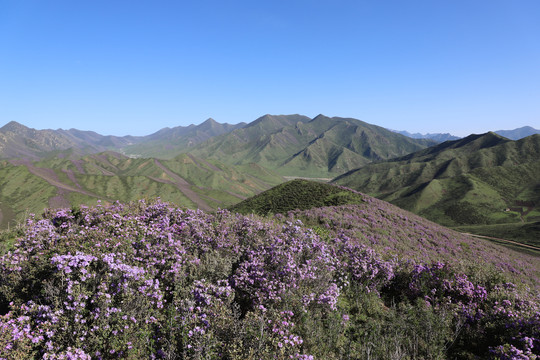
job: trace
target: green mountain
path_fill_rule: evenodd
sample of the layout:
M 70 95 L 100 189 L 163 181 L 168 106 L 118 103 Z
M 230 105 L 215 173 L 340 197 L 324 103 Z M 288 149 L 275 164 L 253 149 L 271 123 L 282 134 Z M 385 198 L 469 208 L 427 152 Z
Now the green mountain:
M 423 139 L 412 139 L 377 126 L 354 119 L 346 118 L 331 118 L 321 115 L 312 119 L 299 115 L 283 115 L 279 116 L 265 115 L 244 127 L 211 139 L 195 147 L 191 152 L 199 157 L 216 159 L 229 164 L 256 163 L 286 176 L 327 177 L 338 175 L 371 162 L 404 155 L 428 147 L 436 142 Z
M 103 136 L 91 131 L 83 131 L 74 129 L 66 130 L 38 130 L 30 128 L 13 121 L 0 128 L 0 158 L 8 159 L 11 158 L 22 158 L 36 160 L 63 152 L 67 151 L 72 156 L 79 156 L 101 152 L 110 149 L 118 148 L 140 140 L 139 138 L 131 136 L 120 137 L 112 136 Z
M 138 142 L 121 148 L 122 152 L 130 156 L 141 157 L 154 157 L 162 159 L 170 159 L 181 153 L 188 151 L 194 146 L 215 136 L 225 134 L 242 127 L 247 124 L 241 123 L 232 125 L 225 123 L 217 123 L 214 119 L 210 118 L 201 124 L 184 127 L 180 126 L 172 128 L 164 128 L 153 134 L 146 136 Z
M 305 210 L 318 207 L 357 204 L 363 203 L 363 195 L 357 192 L 330 184 L 311 181 L 301 179 L 297 179 L 276 186 L 230 207 L 230 211 L 246 214 L 252 213 L 264 216 L 268 214 L 285 214 L 289 211 L 296 210 Z
M 349 172 L 334 179 L 334 183 L 349 187 L 370 194 L 447 226 L 454 226 L 472 224 L 495 224 L 540 221 L 540 135 L 535 135 L 516 141 L 509 140 L 494 133 L 487 133 L 482 135 L 471 135 L 458 141 L 449 141 L 403 157 L 371 164 Z
M 40 130 L 32 129 L 13 121 L 0 128 L 0 157 L 5 159 L 20 158 L 37 160 L 67 152 L 71 156 L 82 156 L 112 150 L 127 154 L 133 157 L 154 157 L 171 159 L 195 145 L 212 137 L 226 133 L 246 125 L 242 123 L 234 125 L 218 123 L 211 118 L 199 125 L 191 125 L 184 127 L 165 128 L 151 135 L 139 137 L 131 136 L 118 137 L 101 135 L 92 131 L 83 131 L 75 129 Z
M 282 177 L 254 164 L 239 166 L 228 166 L 214 160 L 208 161 L 185 154 L 169 160 L 161 160 L 150 158 L 132 159 L 113 151 L 77 158 L 53 157 L 39 161 L 21 160 L 9 160 L 0 161 L 0 226 L 4 226 L 28 213 L 41 213 L 45 207 L 67 207 L 83 204 L 95 204 L 98 199 L 111 203 L 118 200 L 124 202 L 145 198 L 159 197 L 163 200 L 186 207 L 210 210 L 231 205 L 282 182 Z

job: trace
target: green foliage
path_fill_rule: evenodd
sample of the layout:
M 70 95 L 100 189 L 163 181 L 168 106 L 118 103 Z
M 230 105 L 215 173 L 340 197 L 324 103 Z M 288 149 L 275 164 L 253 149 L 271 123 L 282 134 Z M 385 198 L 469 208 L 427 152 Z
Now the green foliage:
M 20 223 L 10 227 L 4 230 L 0 230 L 0 256 L 4 255 L 8 251 L 12 249 L 16 241 L 16 239 L 24 234 L 24 225 Z
M 332 185 L 324 183 L 298 179 L 280 185 L 230 207 L 231 211 L 239 212 L 244 214 L 253 213 L 260 215 L 275 214 L 279 213 L 284 214 L 292 210 L 305 210 L 318 207 L 346 205 L 349 204 L 359 204 L 363 202 L 363 196 L 359 193 Z
M 453 221 L 458 224 L 485 224 L 487 221 L 486 217 L 481 214 L 478 208 L 467 202 L 457 202 L 445 208 L 445 214 Z
M 525 221 L 534 222 L 540 202 L 540 194 L 538 181 L 540 174 L 540 135 L 535 135 L 516 141 L 511 141 L 492 133 L 481 135 L 472 135 L 464 139 L 448 142 L 396 159 L 370 164 L 334 179 L 333 182 L 376 196 L 445 226 L 515 223 Z M 520 241 L 535 235 L 520 231 Z M 519 237 L 511 235 L 514 240 Z

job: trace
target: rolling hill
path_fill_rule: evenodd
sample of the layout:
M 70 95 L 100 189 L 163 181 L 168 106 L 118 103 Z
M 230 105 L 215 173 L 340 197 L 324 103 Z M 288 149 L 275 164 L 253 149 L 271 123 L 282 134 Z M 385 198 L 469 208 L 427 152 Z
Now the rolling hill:
M 145 198 L 153 198 L 158 197 L 181 206 L 211 210 L 230 205 L 282 182 L 283 178 L 255 164 L 249 164 L 237 167 L 226 165 L 213 160 L 206 161 L 187 154 L 180 155 L 171 160 L 145 159 L 141 158 L 135 159 L 113 152 L 107 152 L 79 158 L 63 158 L 53 157 L 39 161 L 21 160 L 5 160 L 0 162 L 0 225 L 4 226 L 27 213 L 41 213 L 45 207 L 57 208 L 74 206 L 80 204 L 94 204 L 98 199 L 111 203 L 118 200 L 124 202 Z
M 230 207 L 230 211 L 246 214 L 252 213 L 263 216 L 270 214 L 275 214 L 279 213 L 284 214 L 292 210 L 305 210 L 317 207 L 359 204 L 363 202 L 363 195 L 349 189 L 345 189 L 334 185 L 300 179 L 296 179 L 276 186 Z
M 370 194 L 447 226 L 495 224 L 504 223 L 540 221 L 540 135 L 535 135 L 516 141 L 509 140 L 494 133 L 488 133 L 480 135 L 472 135 L 460 140 L 447 142 L 403 157 L 367 165 L 336 178 L 332 182 Z
M 204 158 L 212 158 L 230 164 L 256 163 L 286 176 L 331 177 L 374 161 L 382 160 L 404 155 L 427 147 L 436 143 L 430 140 L 416 140 L 392 132 L 383 128 L 350 118 L 330 118 L 320 114 L 312 119 L 299 115 L 265 115 L 244 127 L 211 139 L 196 146 L 191 152 L 197 156 Z

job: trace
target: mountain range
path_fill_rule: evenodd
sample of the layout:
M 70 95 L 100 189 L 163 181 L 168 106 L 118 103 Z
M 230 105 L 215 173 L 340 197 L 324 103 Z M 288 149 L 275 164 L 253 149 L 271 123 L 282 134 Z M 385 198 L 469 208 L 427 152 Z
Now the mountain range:
M 0 158 L 21 158 L 37 160 L 43 157 L 63 151 L 68 150 L 73 154 L 80 155 L 102 152 L 108 149 L 117 148 L 128 145 L 138 140 L 138 137 L 128 136 L 123 137 L 109 136 L 104 136 L 91 131 L 83 131 L 74 129 L 66 130 L 59 129 L 57 130 L 38 130 L 29 128 L 13 121 L 0 128 Z
M 35 130 L 12 121 L 0 129 L 0 157 L 7 160 L 0 162 L 0 207 L 3 226 L 27 211 L 39 213 L 43 207 L 71 206 L 100 199 L 110 202 L 115 200 L 130 201 L 142 196 L 159 196 L 180 205 L 210 210 L 229 205 L 283 182 L 285 177 L 319 178 L 337 183 L 371 194 L 448 226 L 518 223 L 530 224 L 539 220 L 540 172 L 538 134 L 515 141 L 509 138 L 521 137 L 537 130 L 527 127 L 504 132 L 471 135 L 462 139 L 440 142 L 447 134 L 429 134 L 433 139 L 416 139 L 355 119 L 319 115 L 313 118 L 296 114 L 292 115 L 265 115 L 248 124 L 221 124 L 210 118 L 201 124 L 166 128 L 147 136 L 104 136 L 91 131 L 69 130 Z
M 534 134 L 540 134 L 540 130 L 535 129 L 529 126 L 523 126 L 525 127 L 518 128 L 511 130 L 498 130 L 493 132 L 497 134 L 512 140 L 518 140 Z M 403 131 L 391 130 L 393 131 L 412 138 L 419 139 L 430 139 L 434 140 L 438 142 L 442 142 L 450 140 L 457 140 L 461 138 L 447 133 L 429 133 L 425 134 L 417 133 L 411 133 L 407 131 Z
M 203 158 L 213 158 L 229 164 L 244 164 L 254 162 L 286 176 L 332 177 L 372 162 L 404 155 L 434 145 L 434 141 L 422 139 L 413 139 L 392 132 L 381 127 L 350 118 L 327 117 L 323 115 L 319 115 L 312 119 L 299 115 L 278 116 L 266 115 L 243 127 L 223 135 L 218 136 L 196 146 L 191 153 Z
M 370 194 L 447 226 L 493 224 L 540 221 L 540 135 L 534 135 L 515 141 L 491 132 L 480 135 L 471 135 L 460 140 L 450 141 L 398 158 L 370 164 L 337 177 L 333 182 Z
M 238 128 L 243 127 L 245 123 L 233 125 L 219 123 L 211 118 L 198 125 L 180 126 L 172 128 L 165 128 L 146 136 L 106 136 L 90 131 L 83 131 L 75 129 L 41 130 L 32 129 L 13 121 L 0 128 L 0 158 L 21 158 L 36 160 L 68 150 L 71 156 L 80 156 L 112 150 L 124 153 L 133 157 L 154 157 L 166 159 L 171 159 L 193 146 L 214 136 L 220 135 Z
M 526 126 L 512 130 L 498 130 L 494 132 L 498 134 L 512 140 L 518 140 L 528 136 L 536 134 L 540 134 L 540 130 L 535 129 L 529 126 Z
M 201 158 L 218 160 L 231 165 L 241 165 L 255 163 L 288 176 L 332 177 L 374 161 L 400 156 L 434 145 L 434 141 L 422 139 L 413 139 L 355 119 L 345 118 L 331 118 L 321 115 L 312 119 L 301 115 L 265 115 L 248 124 L 222 124 L 210 119 L 199 125 L 163 129 L 153 134 L 142 137 L 127 136 L 123 137 L 103 136 L 93 132 L 76 130 L 37 130 L 12 122 L 0 129 L 0 158 L 21 158 L 36 160 L 69 150 L 69 156 L 74 157 L 112 150 L 134 157 L 154 157 L 162 159 L 170 159 L 188 151 Z
M 425 134 L 417 133 L 411 133 L 407 131 L 402 131 L 392 130 L 392 131 L 414 139 L 430 139 L 438 142 L 442 142 L 450 140 L 455 140 L 459 139 L 459 137 L 452 135 L 448 133 L 429 133 Z

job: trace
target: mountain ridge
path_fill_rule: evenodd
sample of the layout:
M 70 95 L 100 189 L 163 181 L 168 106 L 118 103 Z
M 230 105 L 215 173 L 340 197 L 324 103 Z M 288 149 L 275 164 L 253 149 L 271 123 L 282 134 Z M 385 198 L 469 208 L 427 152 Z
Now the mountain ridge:
M 492 132 L 480 135 L 471 135 L 463 139 L 446 142 L 402 157 L 367 165 L 335 178 L 332 182 L 370 194 L 447 226 L 470 224 L 484 224 L 520 221 L 521 218 L 530 221 L 540 221 L 540 197 L 535 189 L 540 188 L 540 135 L 534 135 L 518 140 L 510 140 Z M 527 204 L 527 209 L 516 212 L 504 210 L 516 208 L 519 203 Z M 460 212 L 471 216 L 461 216 Z
M 512 140 L 518 140 L 528 136 L 536 134 L 540 134 L 540 130 L 534 128 L 530 126 L 525 126 L 523 127 L 518 128 L 511 130 L 499 130 L 495 131 L 495 133 L 508 138 Z
M 192 151 L 195 155 L 205 158 L 214 158 L 230 164 L 239 164 L 255 162 L 285 175 L 324 177 L 330 173 L 339 174 L 351 168 L 361 166 L 375 160 L 401 155 L 426 147 L 435 143 L 428 140 L 415 140 L 389 131 L 381 127 L 350 118 L 328 117 L 321 114 L 311 119 L 300 115 L 278 116 L 266 115 L 240 129 L 218 136 L 196 146 Z

